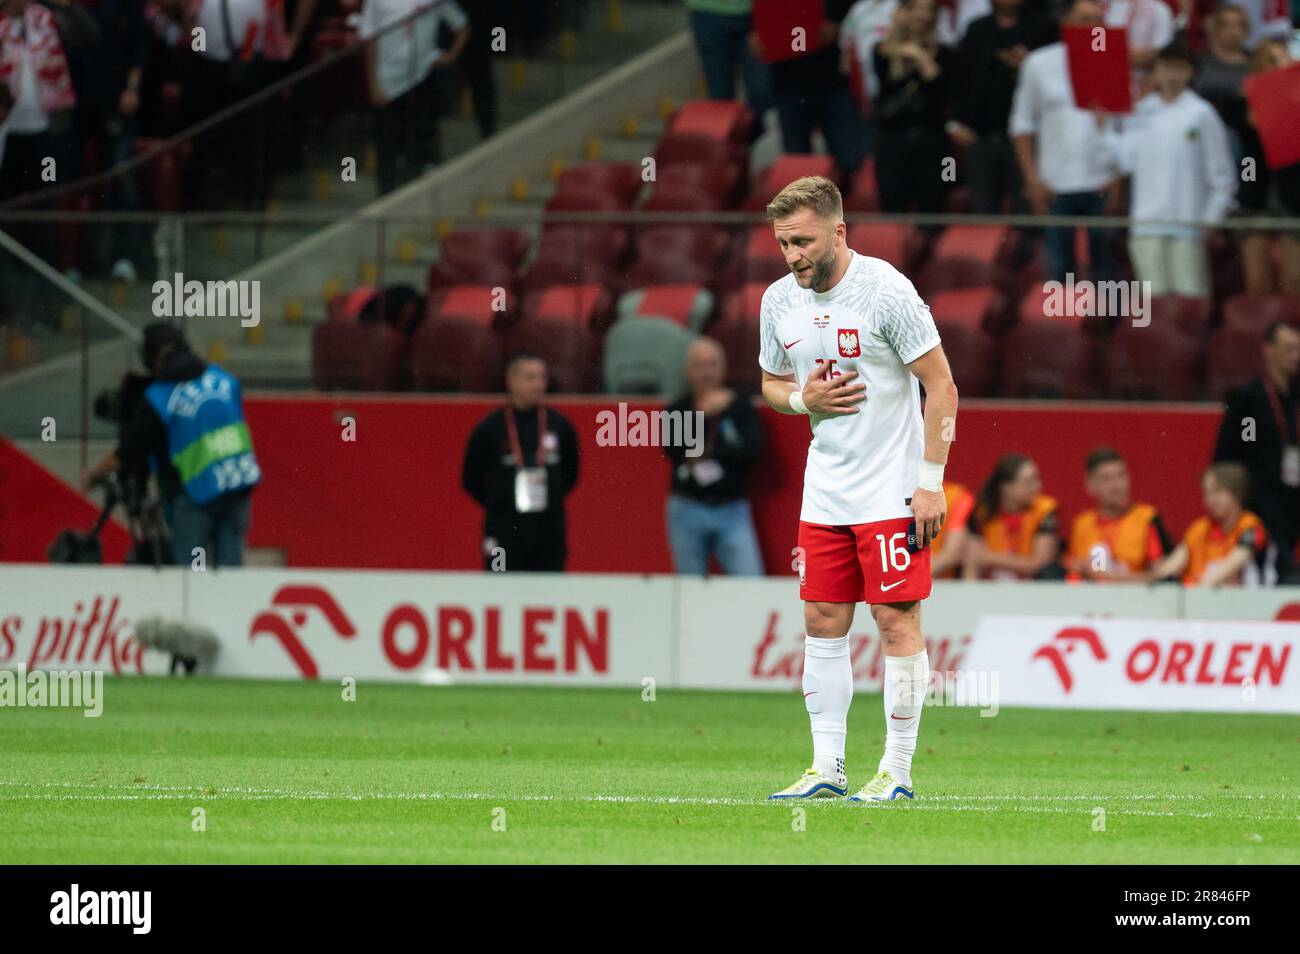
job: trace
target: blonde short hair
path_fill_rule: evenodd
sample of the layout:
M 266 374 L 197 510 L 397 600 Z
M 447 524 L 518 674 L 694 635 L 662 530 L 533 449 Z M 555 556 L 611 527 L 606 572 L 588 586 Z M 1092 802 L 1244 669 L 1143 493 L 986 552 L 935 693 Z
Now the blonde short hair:
M 822 176 L 806 176 L 795 180 L 783 188 L 766 207 L 765 217 L 768 222 L 786 217 L 803 208 L 808 208 L 821 217 L 833 217 L 837 222 L 843 219 L 843 201 L 840 191 L 832 181 Z

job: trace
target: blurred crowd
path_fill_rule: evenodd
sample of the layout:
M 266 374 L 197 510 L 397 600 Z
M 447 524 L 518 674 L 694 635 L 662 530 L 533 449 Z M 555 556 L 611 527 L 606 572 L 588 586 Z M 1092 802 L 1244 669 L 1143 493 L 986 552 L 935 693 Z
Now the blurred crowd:
M 871 155 L 883 212 L 948 212 L 955 183 L 968 187 L 969 212 L 1131 216 L 1152 223 L 1132 229 L 1127 249 L 1137 280 L 1151 281 L 1151 294 L 1209 295 L 1205 229 L 1232 215 L 1300 217 L 1300 164 L 1270 170 L 1243 89 L 1246 77 L 1288 65 L 1295 12 L 1279 0 L 824 0 L 826 20 L 806 51 L 791 57 L 765 49 L 749 0 L 685 0 L 711 98 L 736 98 L 742 77 L 745 97 L 758 113 L 775 110 L 785 152 L 812 152 L 812 129 L 817 127 L 846 180 Z M 1061 26 L 1125 28 L 1132 67 L 1133 113 L 1115 117 L 1075 106 Z M 1280 236 L 1278 263 L 1271 232 L 1251 232 L 1239 244 L 1246 293 L 1300 293 L 1300 240 L 1291 233 Z M 1062 281 L 1076 269 L 1074 229 L 1045 231 L 1047 278 Z M 1088 236 L 1093 280 L 1116 279 L 1115 251 L 1106 233 L 1096 228 Z M 957 176 L 944 175 L 948 159 Z
M 485 138 L 497 129 L 497 96 L 489 64 L 495 27 L 506 29 L 513 51 L 532 52 L 582 8 L 586 0 L 520 4 L 507 0 L 4 0 L 0 5 L 0 207 L 23 195 L 20 205 L 77 209 L 88 201 L 112 211 L 137 211 L 142 207 L 141 176 L 117 175 L 85 195 L 54 192 L 58 200 L 46 202 L 40 194 L 125 162 L 151 141 L 168 138 L 210 118 L 358 38 L 375 41 L 334 71 L 329 82 L 296 86 L 265 110 L 247 110 L 218 122 L 214 135 L 196 135 L 174 159 L 180 178 L 176 209 L 265 208 L 275 172 L 305 169 L 305 117 L 327 108 L 315 100 L 322 92 L 369 116 L 380 192 L 386 192 L 442 160 L 437 127 L 461 84 L 470 91 L 479 132 Z M 62 247 L 60 235 L 49 229 L 29 229 L 21 237 L 25 244 L 76 278 L 88 261 L 125 283 L 137 280 L 148 234 L 139 224 L 115 226 L 94 254 Z

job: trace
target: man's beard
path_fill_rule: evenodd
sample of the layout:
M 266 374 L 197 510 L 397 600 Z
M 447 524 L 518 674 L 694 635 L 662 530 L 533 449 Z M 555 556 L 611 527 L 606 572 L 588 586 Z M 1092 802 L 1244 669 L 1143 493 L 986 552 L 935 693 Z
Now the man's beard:
M 823 259 L 816 261 L 813 265 L 809 287 L 813 289 L 823 286 L 830 276 L 835 266 L 835 255 L 832 249 Z

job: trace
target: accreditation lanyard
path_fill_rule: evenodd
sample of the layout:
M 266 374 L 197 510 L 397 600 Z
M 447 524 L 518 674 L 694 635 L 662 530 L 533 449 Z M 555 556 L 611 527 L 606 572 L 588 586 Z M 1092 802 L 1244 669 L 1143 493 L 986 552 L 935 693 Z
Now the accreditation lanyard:
M 522 448 L 517 429 L 513 407 L 507 404 L 505 408 L 506 427 L 512 456 L 516 470 L 515 479 L 515 509 L 522 514 L 540 512 L 547 509 L 547 484 L 544 454 L 546 431 L 546 411 L 544 406 L 539 407 L 536 458 L 536 466 L 530 468 L 525 466 Z
M 1296 435 L 1288 429 L 1286 413 L 1276 389 L 1271 381 L 1265 381 L 1264 388 L 1277 422 L 1282 446 L 1281 471 L 1280 477 L 1283 484 L 1289 487 L 1300 487 L 1300 448 L 1297 444 Z

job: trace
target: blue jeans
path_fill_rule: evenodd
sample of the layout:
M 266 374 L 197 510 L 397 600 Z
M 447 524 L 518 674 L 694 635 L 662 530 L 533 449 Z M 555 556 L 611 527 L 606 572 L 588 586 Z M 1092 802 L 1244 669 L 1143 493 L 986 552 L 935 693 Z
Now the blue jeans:
M 1080 280 L 1075 257 L 1075 228 L 1045 228 L 1046 279 L 1064 282 L 1067 273 L 1074 273 L 1076 281 Z M 1102 214 L 1105 206 L 1105 192 L 1088 192 L 1056 194 L 1048 209 L 1050 215 L 1097 216 Z M 1111 236 L 1109 230 L 1089 228 L 1087 232 L 1092 269 L 1091 278 L 1093 282 L 1113 280 L 1115 276 L 1111 251 Z
M 249 525 L 251 502 L 251 492 L 225 494 L 204 505 L 195 504 L 182 492 L 173 499 L 164 511 L 171 533 L 173 559 L 178 566 L 190 566 L 194 558 L 193 551 L 196 547 L 204 548 L 205 564 L 208 568 L 242 566 L 245 538 Z
M 670 495 L 667 504 L 669 539 L 676 574 L 706 576 L 711 555 L 717 557 L 726 574 L 734 576 L 758 576 L 764 574 L 749 501 L 743 499 L 719 505 L 708 505 L 677 495 Z
M 809 93 L 776 93 L 775 97 L 780 123 L 783 151 L 787 153 L 802 154 L 812 153 L 812 135 L 814 128 L 820 128 L 830 154 L 844 175 L 851 176 L 861 164 L 866 153 L 867 139 L 865 124 L 847 84 L 842 84 L 825 91 Z
M 748 51 L 747 38 L 751 28 L 751 17 L 691 11 L 690 24 L 705 77 L 709 99 L 731 100 L 737 98 L 736 75 L 738 66 L 743 76 L 747 100 L 752 109 L 760 116 L 772 105 L 771 83 L 768 65 L 758 60 Z

